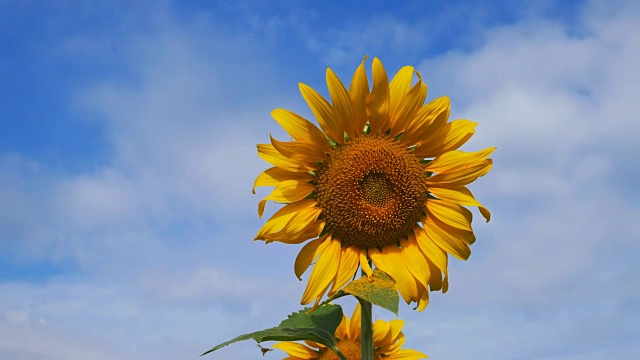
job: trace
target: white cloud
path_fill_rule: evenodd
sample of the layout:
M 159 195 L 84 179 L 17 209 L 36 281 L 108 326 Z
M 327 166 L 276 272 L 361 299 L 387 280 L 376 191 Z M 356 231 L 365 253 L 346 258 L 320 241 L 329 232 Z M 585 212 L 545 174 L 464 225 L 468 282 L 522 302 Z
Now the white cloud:
M 359 19 L 355 21 L 346 29 L 335 30 L 330 28 L 323 33 L 324 37 L 320 37 L 315 32 L 308 29 L 309 36 L 306 44 L 310 51 L 320 54 L 329 65 L 353 65 L 354 61 L 360 60 L 364 55 L 381 50 L 387 46 L 391 47 L 396 52 L 416 51 L 416 47 L 423 49 L 427 47 L 430 37 L 433 33 L 433 24 L 428 25 L 424 22 L 412 23 L 401 21 L 392 16 L 373 16 L 365 21 Z
M 215 19 L 202 19 L 187 27 L 164 18 L 157 35 L 135 34 L 119 45 L 120 68 L 126 69 L 126 78 L 116 71 L 112 76 L 95 81 L 77 90 L 75 108 L 89 119 L 101 122 L 108 144 L 107 161 L 86 172 L 72 175 L 58 173 L 56 169 L 32 163 L 18 156 L 2 157 L 2 197 L 13 206 L 4 208 L 0 218 L 7 231 L 35 231 L 31 227 L 42 228 L 42 239 L 30 234 L 16 234 L 15 245 L 24 249 L 34 242 L 33 256 L 39 257 L 49 255 L 39 250 L 43 247 L 70 254 L 77 243 L 71 237 L 102 237 L 106 243 L 116 230 L 140 235 L 149 231 L 150 226 L 169 226 L 183 221 L 221 223 L 256 211 L 257 198 L 250 193 L 254 177 L 267 166 L 256 156 L 256 143 L 267 141 L 268 126 L 274 124 L 268 115 L 275 98 L 284 98 L 279 92 L 273 69 L 254 55 L 261 49 L 260 44 L 248 35 L 228 36 L 216 28 Z M 73 55 L 79 55 L 87 42 L 74 37 Z M 84 56 L 95 56 L 91 45 Z
M 286 285 L 274 280 L 267 281 L 263 278 L 248 278 L 238 277 L 237 272 L 209 267 L 205 267 L 197 269 L 191 269 L 180 274 L 174 270 L 166 273 L 151 271 L 144 274 L 140 280 L 140 286 L 143 290 L 159 300 L 164 302 L 181 304 L 188 303 L 204 303 L 216 301 L 223 301 L 244 303 L 248 301 L 257 302 L 263 297 L 267 297 L 271 300 L 285 301 L 298 296 L 296 287 Z M 294 285 L 293 281 L 285 284 Z
M 130 182 L 120 173 L 112 169 L 104 169 L 90 175 L 84 174 L 63 182 L 58 190 L 58 197 L 57 202 L 65 206 L 59 210 L 64 212 L 67 221 L 83 228 L 95 226 L 99 223 L 106 224 L 130 220 L 137 213 L 136 194 Z
M 471 53 L 451 52 L 426 61 L 418 67 L 434 93 L 453 95 L 453 118 L 469 118 L 480 123 L 477 134 L 467 149 L 496 145 L 495 166 L 491 173 L 471 188 L 494 210 L 493 224 L 486 227 L 478 223 L 479 235 L 469 264 L 452 264 L 452 287 L 449 294 L 436 300 L 434 328 L 425 338 L 436 338 L 435 353 L 447 358 L 494 357 L 533 359 L 544 358 L 571 359 L 578 353 L 583 358 L 597 358 L 605 354 L 619 354 L 621 359 L 640 350 L 631 343 L 638 333 L 627 325 L 637 321 L 638 297 L 627 274 L 638 271 L 631 254 L 637 250 L 635 220 L 640 214 L 632 200 L 637 192 L 631 187 L 621 190 L 616 180 L 637 157 L 629 152 L 640 132 L 634 116 L 635 105 L 629 94 L 640 93 L 640 87 L 633 59 L 640 57 L 640 38 L 632 30 L 640 17 L 639 11 L 612 6 L 594 13 L 603 3 L 595 3 L 588 6 L 583 18 L 571 29 L 560 22 L 536 19 L 486 31 L 484 45 Z M 455 348 L 449 345 L 454 342 L 468 345 Z M 462 306 L 466 307 L 462 315 L 454 315 Z M 448 321 L 445 313 L 456 317 Z
M 268 139 L 269 112 L 274 98 L 280 97 L 271 67 L 255 56 L 261 48 L 257 42 L 241 35 L 228 37 L 218 34 L 214 24 L 203 20 L 187 30 L 176 24 L 164 24 L 160 35 L 133 37 L 120 44 L 126 57 L 118 59 L 132 78 L 112 77 L 78 90 L 77 110 L 101 122 L 110 146 L 106 163 L 84 173 L 68 175 L 16 156 L 2 156 L 0 177 L 3 205 L 0 215 L 1 234 L 11 236 L 10 253 L 28 260 L 78 265 L 86 278 L 45 279 L 43 284 L 7 283 L 0 284 L 0 311 L 8 314 L 0 325 L 1 334 L 10 332 L 15 321 L 23 321 L 0 345 L 0 357 L 69 359 L 88 358 L 130 358 L 149 359 L 194 357 L 210 347 L 240 333 L 272 326 L 297 306 L 301 283 L 294 280 L 290 264 L 274 263 L 252 239 L 259 223 L 255 215 L 258 196 L 250 193 L 254 177 L 266 166 L 257 158 L 255 144 Z M 222 350 L 219 356 L 250 359 L 259 351 L 251 345 Z M 75 41 L 74 56 L 83 51 L 83 41 Z M 267 267 L 287 270 L 272 274 L 262 272 Z M 90 47 L 86 56 L 91 57 L 96 47 Z M 224 265 L 224 269 L 209 264 Z
M 17 154 L 5 154 L 0 156 L 0 198 L 3 204 L 0 208 L 0 232 L 3 238 L 0 244 L 0 248 L 4 254 L 15 254 L 19 258 L 29 258 L 17 249 L 28 249 L 27 253 L 34 253 L 40 256 L 49 249 L 50 243 L 48 239 L 51 235 L 50 230 L 47 226 L 52 208 L 52 190 L 45 185 L 55 186 L 57 178 L 49 173 L 46 167 Z
M 0 354 L 9 358 L 35 358 L 74 359 L 86 358 L 107 359 L 137 358 L 146 359 L 170 358 L 195 356 L 216 344 L 233 337 L 253 327 L 268 327 L 288 313 L 286 307 L 291 308 L 293 304 L 283 301 L 284 293 L 275 297 L 282 308 L 264 300 L 270 298 L 269 294 L 258 294 L 259 289 L 246 289 L 241 295 L 249 297 L 238 301 L 230 301 L 228 296 L 195 299 L 187 295 L 192 288 L 187 284 L 165 281 L 165 294 L 176 293 L 183 287 L 187 293 L 182 295 L 181 301 L 169 301 L 161 294 L 138 289 L 134 282 L 119 279 L 110 283 L 90 282 L 74 279 L 62 279 L 45 285 L 7 284 L 0 285 L 0 309 L 6 309 L 0 315 Z M 226 354 L 252 354 L 250 346 L 228 348 Z M 234 280 L 239 287 L 254 281 L 236 276 Z M 281 291 L 275 282 L 270 288 L 275 292 Z M 216 290 L 235 291 L 229 287 L 223 289 L 219 285 Z M 249 355 L 237 357 L 241 359 L 251 359 Z M 206 288 L 211 282 L 198 284 Z M 224 283 L 231 278 L 220 279 Z
M 99 360 L 113 360 L 123 358 L 113 350 L 102 344 L 94 344 L 91 340 L 83 339 L 78 335 L 71 337 L 61 336 L 58 331 L 50 329 L 41 324 L 27 324 L 10 321 L 0 320 L 0 354 L 2 358 L 15 360 L 44 359 L 58 360 L 73 359 L 85 359 L 89 358 Z

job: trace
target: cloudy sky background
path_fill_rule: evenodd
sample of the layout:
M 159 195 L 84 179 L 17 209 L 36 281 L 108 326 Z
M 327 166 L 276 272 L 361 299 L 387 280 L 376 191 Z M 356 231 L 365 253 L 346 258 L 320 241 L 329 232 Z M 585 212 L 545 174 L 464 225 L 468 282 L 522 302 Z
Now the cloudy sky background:
M 365 55 L 379 56 L 391 74 L 404 64 L 416 65 L 429 86 L 429 99 L 446 94 L 452 98 L 452 118 L 469 118 L 480 124 L 466 151 L 497 145 L 492 172 L 472 185 L 473 192 L 494 212 L 491 224 L 475 223 L 478 239 L 469 262 L 450 262 L 451 288 L 447 294 L 434 293 L 429 307 L 421 314 L 401 305 L 408 347 L 424 351 L 433 359 L 630 359 L 640 352 L 640 282 L 638 278 L 640 195 L 638 95 L 640 91 L 640 5 L 635 1 L 534 1 L 526 7 L 509 2 L 431 1 L 344 3 L 336 1 L 313 7 L 302 1 L 251 2 L 91 1 L 0 1 L 0 359 L 196 359 L 203 350 L 239 334 L 275 325 L 287 314 L 298 309 L 305 283 L 296 281 L 292 263 L 300 247 L 251 241 L 262 222 L 257 217 L 256 204 L 268 189 L 251 194 L 253 180 L 267 165 L 256 156 L 255 144 L 267 142 L 270 133 L 283 140 L 287 136 L 269 116 L 270 109 L 284 107 L 312 118 L 296 86 L 301 81 L 327 94 L 323 73 L 328 65 L 347 80 Z M 208 356 L 213 359 L 261 359 L 255 343 L 244 341 Z M 389 320 L 393 315 L 378 308 L 373 316 Z M 285 353 L 273 351 L 264 358 L 279 359 Z M 348 314 L 354 302 L 343 301 Z

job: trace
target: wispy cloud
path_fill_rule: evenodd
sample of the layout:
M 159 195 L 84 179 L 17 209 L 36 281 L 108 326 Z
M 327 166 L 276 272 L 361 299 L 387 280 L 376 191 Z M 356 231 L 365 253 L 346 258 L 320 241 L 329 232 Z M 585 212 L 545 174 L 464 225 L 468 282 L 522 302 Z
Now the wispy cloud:
M 435 94 L 455 94 L 452 117 L 472 118 L 480 123 L 478 135 L 466 149 L 496 145 L 495 166 L 489 179 L 479 181 L 477 193 L 494 209 L 494 223 L 486 230 L 481 226 L 481 243 L 468 265 L 454 265 L 452 289 L 442 306 L 453 314 L 456 310 L 446 304 L 480 307 L 487 312 L 466 312 L 449 321 L 434 307 L 436 329 L 432 334 L 437 351 L 431 354 L 449 358 L 466 358 L 472 354 L 468 348 L 484 349 L 488 357 L 570 359 L 576 354 L 594 359 L 606 353 L 626 358 L 639 350 L 629 342 L 638 334 L 628 324 L 638 321 L 638 297 L 629 279 L 637 227 L 632 219 L 640 215 L 633 201 L 637 193 L 631 186 L 620 192 L 617 173 L 630 174 L 625 164 L 638 162 L 637 156 L 629 152 L 640 130 L 629 121 L 634 118 L 634 105 L 628 95 L 640 90 L 633 58 L 640 56 L 640 38 L 630 34 L 640 13 L 608 6 L 596 14 L 593 9 L 603 4 L 591 4 L 577 24 L 570 26 L 561 22 L 539 19 L 486 30 L 484 46 L 472 52 L 453 51 L 425 61 L 419 68 Z M 447 338 L 471 345 L 452 354 Z M 462 336 L 458 330 L 470 327 L 476 330 Z M 610 324 L 611 328 L 601 328 L 596 324 Z M 441 328 L 441 321 L 453 328 Z
M 261 270 L 273 262 L 251 240 L 258 225 L 255 205 L 258 197 L 250 192 L 254 176 L 266 167 L 255 156 L 255 144 L 266 140 L 256 129 L 267 135 L 268 113 L 275 98 L 280 98 L 271 65 L 259 61 L 260 44 L 245 36 L 209 36 L 217 31 L 213 23 L 202 22 L 187 30 L 169 20 L 157 35 L 134 34 L 118 46 L 118 72 L 104 78 L 92 79 L 76 90 L 74 108 L 103 126 L 108 145 L 106 161 L 85 172 L 70 173 L 14 155 L 2 157 L 2 236 L 10 238 L 9 254 L 29 260 L 76 264 L 83 271 L 76 277 L 41 274 L 43 284 L 5 282 L 0 289 L 0 306 L 6 316 L 1 325 L 3 333 L 16 330 L 0 344 L 0 357 L 16 358 L 49 356 L 55 359 L 98 358 L 147 358 L 196 356 L 211 345 L 242 332 L 256 323 L 269 327 L 287 313 L 265 305 L 276 300 L 281 306 L 295 309 L 297 302 L 288 294 L 301 292 L 296 282 L 272 280 Z M 59 49 L 90 59 L 96 55 L 91 37 L 76 37 L 73 46 Z M 293 280 L 289 265 L 279 274 Z M 246 350 L 247 359 L 256 354 Z

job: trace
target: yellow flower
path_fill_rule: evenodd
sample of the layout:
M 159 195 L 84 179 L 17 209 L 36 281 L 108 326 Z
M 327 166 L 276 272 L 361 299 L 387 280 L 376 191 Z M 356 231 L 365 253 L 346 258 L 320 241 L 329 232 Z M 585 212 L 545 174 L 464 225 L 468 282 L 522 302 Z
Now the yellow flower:
M 427 355 L 415 350 L 401 348 L 405 341 L 405 337 L 401 330 L 405 321 L 397 319 L 389 321 L 377 320 L 373 325 L 374 360 L 410 360 L 427 358 Z M 348 360 L 362 360 L 360 337 L 361 333 L 360 306 L 358 303 L 351 319 L 344 316 L 335 333 L 335 339 L 338 348 Z M 283 360 L 339 360 L 338 356 L 334 352 L 320 344 L 309 341 L 304 341 L 308 346 L 293 342 L 279 342 L 272 347 L 284 351 L 290 356 Z
M 254 187 L 275 186 L 274 190 L 259 203 L 258 211 L 261 218 L 267 200 L 288 204 L 273 215 L 258 232 L 255 240 L 276 241 L 296 245 L 311 239 L 298 254 L 294 268 L 298 278 L 316 261 L 300 303 L 307 304 L 315 299 L 317 303 L 328 290 L 330 297 L 351 279 L 359 267 L 370 277 L 372 273 L 369 261 L 393 278 L 406 303 L 416 302 L 420 312 L 428 305 L 429 291 L 448 290 L 447 262 L 449 254 L 466 261 L 470 254 L 470 246 L 475 240 L 471 225 L 472 215 L 464 206 L 477 206 L 488 222 L 490 215 L 465 186 L 490 170 L 493 161 L 487 157 L 495 150 L 494 146 L 474 153 L 456 150 L 474 134 L 476 123 L 466 120 L 449 121 L 449 99 L 443 96 L 424 105 L 427 87 L 413 67 L 406 66 L 399 70 L 390 83 L 381 62 L 375 57 L 372 64 L 372 91 L 369 85 L 363 62 L 356 70 L 348 91 L 331 69 L 327 69 L 327 83 L 332 104 L 305 84 L 300 83 L 300 91 L 316 117 L 322 131 L 309 121 L 288 110 L 276 109 L 270 114 L 292 137 L 294 141 L 282 142 L 271 138 L 271 144 L 258 144 L 259 156 L 274 166 L 257 176 Z M 419 79 L 412 85 L 414 71 Z

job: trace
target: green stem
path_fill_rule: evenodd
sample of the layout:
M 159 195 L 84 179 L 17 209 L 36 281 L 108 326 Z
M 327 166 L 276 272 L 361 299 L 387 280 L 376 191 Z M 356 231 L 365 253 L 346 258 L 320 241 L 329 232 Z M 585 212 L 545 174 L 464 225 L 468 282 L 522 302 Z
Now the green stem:
M 362 360 L 374 360 L 373 351 L 374 351 L 373 340 L 373 332 L 372 309 L 372 304 L 369 302 L 360 298 L 357 298 L 361 306 L 361 332 Z

